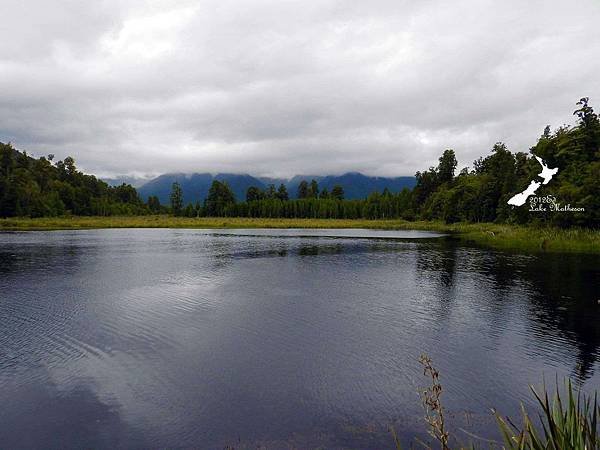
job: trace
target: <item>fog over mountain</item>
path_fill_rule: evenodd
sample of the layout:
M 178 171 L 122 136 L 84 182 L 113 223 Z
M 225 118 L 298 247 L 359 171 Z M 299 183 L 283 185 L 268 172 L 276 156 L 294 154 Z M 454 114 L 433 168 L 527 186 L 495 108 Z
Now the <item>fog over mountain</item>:
M 396 177 L 392 178 L 378 177 L 369 177 L 359 173 L 349 173 L 339 176 L 296 176 L 290 179 L 257 178 L 249 175 L 229 174 L 219 174 L 215 176 L 207 173 L 184 174 L 180 173 L 165 174 L 147 182 L 138 189 L 140 196 L 145 200 L 152 195 L 157 196 L 162 204 L 168 204 L 173 182 L 178 182 L 182 188 L 185 203 L 201 202 L 205 199 L 211 184 L 213 180 L 225 181 L 231 187 L 237 201 L 244 201 L 246 197 L 246 192 L 249 187 L 254 186 L 264 190 L 269 184 L 273 184 L 277 187 L 282 183 L 286 186 L 291 198 L 296 198 L 299 184 L 302 180 L 310 181 L 314 179 L 318 181 L 320 190 L 325 188 L 330 192 L 335 185 L 341 185 L 344 189 L 346 199 L 357 199 L 364 198 L 374 191 L 382 192 L 386 188 L 392 192 L 400 192 L 404 187 L 411 188 L 415 185 L 415 177 Z
M 564 114 L 581 96 L 590 96 L 593 104 L 600 101 L 600 2 L 594 0 L 575 1 L 429 1 L 375 0 L 370 2 L 261 0 L 246 2 L 224 0 L 190 1 L 105 0 L 101 2 L 3 0 L 0 33 L 0 139 L 39 156 L 51 152 L 59 159 L 72 154 L 83 171 L 105 177 L 191 172 L 197 168 L 214 173 L 249 173 L 267 177 L 354 172 L 383 176 L 411 175 L 434 164 L 444 148 L 455 148 L 461 167 L 489 152 L 495 142 L 502 139 L 512 151 L 526 151 L 548 123 L 554 127 L 564 124 Z

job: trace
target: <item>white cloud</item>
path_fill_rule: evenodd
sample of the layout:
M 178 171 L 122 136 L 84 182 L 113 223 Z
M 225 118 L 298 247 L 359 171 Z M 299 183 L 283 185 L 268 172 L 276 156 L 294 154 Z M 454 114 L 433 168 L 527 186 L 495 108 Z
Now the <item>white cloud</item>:
M 547 123 L 556 126 L 572 121 L 570 113 L 579 97 L 588 94 L 594 104 L 600 104 L 600 5 L 596 0 L 566 2 L 396 1 L 352 2 L 330 1 L 129 1 L 78 2 L 6 0 L 0 29 L 0 139 L 37 154 L 54 153 L 60 158 L 72 153 L 81 168 L 99 174 L 226 171 L 270 175 L 292 175 L 296 173 L 338 173 L 351 170 L 384 175 L 407 175 L 434 164 L 444 148 L 455 148 L 463 166 L 489 150 L 495 141 L 504 140 L 512 150 L 528 150 Z

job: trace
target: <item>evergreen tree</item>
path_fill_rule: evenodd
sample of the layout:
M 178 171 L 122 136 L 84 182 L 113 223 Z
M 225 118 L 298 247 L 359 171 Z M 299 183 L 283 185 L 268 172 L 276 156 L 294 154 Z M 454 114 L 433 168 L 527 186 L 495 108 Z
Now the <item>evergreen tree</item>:
M 331 197 L 337 200 L 343 200 L 344 198 L 344 191 L 342 186 L 340 185 L 336 185 L 332 188 Z
M 308 197 L 313 198 L 318 198 L 319 194 L 319 190 L 317 181 L 313 179 L 310 184 L 310 185 L 308 189 Z
M 246 201 L 249 202 L 261 200 L 264 196 L 263 192 L 257 187 L 253 186 L 251 186 L 247 189 L 246 196 Z
M 183 194 L 181 186 L 177 181 L 172 184 L 172 188 L 170 196 L 170 200 L 172 213 L 176 216 L 181 215 L 183 207 Z
M 15 165 L 15 151 L 10 143 L 6 144 L 0 144 L 0 176 L 6 178 L 11 175 Z
M 308 198 L 309 194 L 309 189 L 308 184 L 306 180 L 302 180 L 299 185 L 298 188 L 298 199 L 303 199 Z
M 148 208 L 151 212 L 156 214 L 161 212 L 161 206 L 159 198 L 156 196 L 150 196 L 148 199 L 147 204 Z
M 286 186 L 282 183 L 279 187 L 277 191 L 276 197 L 280 200 L 283 201 L 288 201 L 289 199 L 289 197 Z
M 599 144 L 600 140 L 600 121 L 597 115 L 589 104 L 589 97 L 584 97 L 576 104 L 581 107 L 577 109 L 573 114 L 579 118 L 579 130 L 582 136 L 582 143 L 587 161 L 593 159 L 600 148 Z
M 456 159 L 454 150 L 449 149 L 444 151 L 443 155 L 439 158 L 439 162 L 437 170 L 437 175 L 439 183 L 448 183 L 452 182 L 457 164 L 457 159 Z
M 209 190 L 208 195 L 205 201 L 205 211 L 207 216 L 223 216 L 235 203 L 235 198 L 232 191 L 226 182 L 221 182 L 217 180 L 214 180 Z
M 268 199 L 272 199 L 276 197 L 276 189 L 274 185 L 273 184 L 269 184 L 265 192 L 265 197 Z

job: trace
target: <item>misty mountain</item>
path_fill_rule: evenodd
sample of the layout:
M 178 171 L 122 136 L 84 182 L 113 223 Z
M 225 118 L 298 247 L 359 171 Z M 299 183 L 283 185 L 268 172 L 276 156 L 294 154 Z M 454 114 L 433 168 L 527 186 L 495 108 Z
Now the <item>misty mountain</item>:
M 412 189 L 416 182 L 415 178 L 411 176 L 399 177 L 375 177 L 367 176 L 357 172 L 350 172 L 342 175 L 336 176 L 297 175 L 287 181 L 285 180 L 275 183 L 276 187 L 282 182 L 286 185 L 291 198 L 296 198 L 299 184 L 304 180 L 310 183 L 313 179 L 317 181 L 319 186 L 319 190 L 326 188 L 330 193 L 335 185 L 341 185 L 344 189 L 346 199 L 361 199 L 376 191 L 381 193 L 386 187 L 392 192 L 398 192 L 406 187 Z
M 244 201 L 247 189 L 251 186 L 255 186 L 264 189 L 266 186 L 258 179 L 249 175 L 229 174 L 219 174 L 215 176 L 209 173 L 201 173 L 187 174 L 178 173 L 174 174 L 164 174 L 156 178 L 149 181 L 139 188 L 138 191 L 143 200 L 146 201 L 148 197 L 153 195 L 157 196 L 162 204 L 168 204 L 173 182 L 178 182 L 182 188 L 185 203 L 203 202 L 207 195 L 213 180 L 224 181 L 231 187 L 234 193 L 236 201 Z
M 237 201 L 244 201 L 247 189 L 253 185 L 264 190 L 269 184 L 273 184 L 277 187 L 282 183 L 286 185 L 291 198 L 296 198 L 298 186 L 303 179 L 309 182 L 314 178 L 319 184 L 319 190 L 325 188 L 330 192 L 335 185 L 340 184 L 344 189 L 346 199 L 357 199 L 364 198 L 374 191 L 382 192 L 386 187 L 392 192 L 400 192 L 404 187 L 412 189 L 415 184 L 415 178 L 411 176 L 390 178 L 386 177 L 372 177 L 357 173 L 348 173 L 338 176 L 324 176 L 298 175 L 288 180 L 284 179 L 261 177 L 255 177 L 245 174 L 219 174 L 215 176 L 208 173 L 198 174 L 200 173 L 188 174 L 176 173 L 174 174 L 165 174 L 149 181 L 138 189 L 140 195 L 145 202 L 150 195 L 156 195 L 162 204 L 168 204 L 173 182 L 179 182 L 182 188 L 185 203 L 202 202 L 206 197 L 212 181 L 217 180 L 227 182 L 232 189 Z
M 356 172 L 352 172 L 337 176 L 327 176 L 317 179 L 320 191 L 325 187 L 330 193 L 334 186 L 340 184 L 344 189 L 346 199 L 361 199 L 376 191 L 381 193 L 386 188 L 392 192 L 399 192 L 406 188 L 412 189 L 416 185 L 416 180 L 414 176 L 398 177 L 370 177 Z

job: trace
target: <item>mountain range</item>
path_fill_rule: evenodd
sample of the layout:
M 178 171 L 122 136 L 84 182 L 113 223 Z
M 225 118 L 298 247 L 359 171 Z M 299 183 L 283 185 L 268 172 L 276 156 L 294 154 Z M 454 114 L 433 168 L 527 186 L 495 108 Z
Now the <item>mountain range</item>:
M 346 199 L 357 199 L 364 198 L 374 191 L 382 192 L 386 188 L 392 192 L 398 192 L 405 188 L 413 188 L 415 184 L 415 178 L 411 176 L 395 177 L 372 177 L 355 172 L 351 172 L 337 176 L 331 175 L 325 176 L 297 175 L 290 179 L 261 177 L 256 177 L 246 174 L 229 174 L 225 173 L 214 175 L 207 173 L 195 173 L 191 174 L 177 173 L 164 174 L 148 181 L 137 188 L 140 195 L 145 202 L 149 196 L 157 196 L 162 204 L 168 204 L 173 182 L 179 182 L 182 188 L 185 203 L 202 202 L 206 197 L 211 184 L 213 180 L 224 181 L 229 185 L 233 192 L 237 201 L 244 201 L 247 189 L 252 186 L 262 189 L 266 189 L 270 183 L 277 187 L 281 184 L 285 185 L 291 198 L 296 198 L 299 184 L 303 180 L 310 182 L 313 178 L 318 182 L 320 191 L 325 188 L 330 192 L 334 186 L 339 184 L 343 187 Z M 110 184 L 123 180 L 123 176 L 115 179 L 104 179 Z

